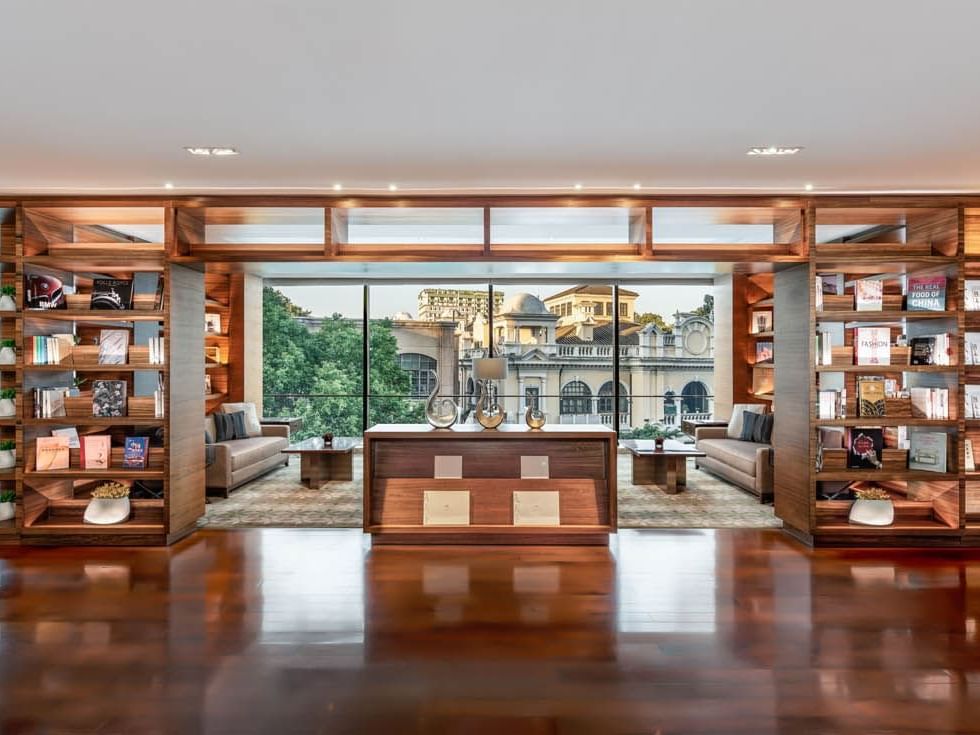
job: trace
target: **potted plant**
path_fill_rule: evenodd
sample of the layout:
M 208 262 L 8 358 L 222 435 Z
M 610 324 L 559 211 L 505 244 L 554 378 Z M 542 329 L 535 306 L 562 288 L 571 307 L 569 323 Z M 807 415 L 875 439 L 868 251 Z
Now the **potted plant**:
M 654 439 L 656 451 L 663 451 L 665 440 L 670 439 L 674 439 L 683 435 L 682 431 L 675 427 L 669 426 L 651 426 L 648 432 L 649 437 Z
M 16 288 L 11 285 L 0 286 L 0 311 L 17 311 L 16 301 L 15 303 Z
M 15 441 L 8 439 L 0 440 L 0 469 L 9 469 L 16 466 Z
M 14 339 L 3 339 L 0 343 L 0 364 L 5 365 L 12 365 L 16 363 L 16 344 Z
M 0 491 L 0 521 L 11 520 L 15 515 L 15 504 L 16 496 L 14 491 L 10 490 Z
M 879 526 L 889 526 L 894 520 L 894 507 L 890 494 L 882 488 L 877 486 L 872 486 L 855 490 L 856 500 L 852 503 L 849 514 L 849 522 L 862 525 Z
M 99 484 L 91 493 L 91 499 L 86 507 L 84 515 L 84 522 L 101 525 L 109 525 L 124 522 L 130 517 L 130 488 L 123 484 L 112 481 Z
M 81 386 L 85 384 L 88 380 L 76 376 L 73 380 L 72 386 L 69 390 L 69 397 L 79 397 L 81 394 Z
M 16 391 L 13 387 L 0 390 L 0 417 L 10 418 L 16 416 L 16 403 L 15 405 Z

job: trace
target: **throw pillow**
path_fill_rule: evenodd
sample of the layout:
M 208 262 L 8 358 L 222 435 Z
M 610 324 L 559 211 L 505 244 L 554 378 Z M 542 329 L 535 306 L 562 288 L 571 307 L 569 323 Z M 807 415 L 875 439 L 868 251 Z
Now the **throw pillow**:
M 762 417 L 762 415 L 751 411 L 743 411 L 743 421 L 741 435 L 740 433 L 739 440 L 751 442 L 756 441 L 755 436 L 757 432 L 757 425 Z
M 764 413 L 766 408 L 765 404 L 735 404 L 732 409 L 731 416 L 727 430 L 727 437 L 733 439 L 741 439 L 743 419 L 743 413 L 747 411 L 758 413 Z
M 228 414 L 232 414 L 240 412 L 244 412 L 244 418 L 247 435 L 251 437 L 262 436 L 262 428 L 257 413 L 256 407 L 254 403 L 239 402 L 241 403 L 224 403 L 221 407 L 222 412 Z
M 226 414 L 230 419 L 233 425 L 234 439 L 245 439 L 250 437 L 247 431 L 245 417 L 245 412 L 236 412 L 234 413 Z
M 774 415 L 769 413 L 759 415 L 755 423 L 753 435 L 753 441 L 757 443 L 768 444 L 771 442 L 771 436 L 773 425 Z
M 235 438 L 235 429 L 231 414 L 226 414 L 219 412 L 214 413 L 215 433 L 215 438 L 217 442 L 224 442 Z
M 205 443 L 207 444 L 211 444 L 215 443 L 214 438 L 210 432 L 206 431 L 205 432 Z

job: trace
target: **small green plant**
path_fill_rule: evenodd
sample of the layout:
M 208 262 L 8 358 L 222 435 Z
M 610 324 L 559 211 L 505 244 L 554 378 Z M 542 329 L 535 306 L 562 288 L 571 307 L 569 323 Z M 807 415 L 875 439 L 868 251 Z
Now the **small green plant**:
M 0 287 L 0 295 L 4 295 L 12 297 L 16 296 L 16 287 L 11 285 L 4 285 Z
M 16 445 L 15 440 L 5 439 L 0 441 L 0 451 L 10 451 L 15 449 Z
M 76 376 L 73 380 L 73 387 L 77 388 L 81 388 L 82 385 L 88 382 L 87 379 Z
M 16 499 L 16 495 L 14 491 L 10 490 L 0 491 L 0 503 L 13 503 Z
M 0 342 L 0 346 L 4 347 L 15 348 L 16 344 L 15 340 L 11 339 L 4 339 Z
M 16 390 L 13 388 L 5 388 L 0 391 L 0 399 L 8 399 L 12 400 L 16 398 Z

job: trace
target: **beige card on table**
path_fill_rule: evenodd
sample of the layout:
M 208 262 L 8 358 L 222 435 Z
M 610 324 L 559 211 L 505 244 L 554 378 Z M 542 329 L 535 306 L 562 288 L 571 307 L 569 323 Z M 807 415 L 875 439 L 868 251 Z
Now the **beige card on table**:
M 549 458 L 547 455 L 541 456 L 529 456 L 523 455 L 520 457 L 521 471 L 521 479 L 549 479 Z
M 470 491 L 424 491 L 423 500 L 423 525 L 470 525 Z
M 560 526 L 559 497 L 559 491 L 513 491 L 513 520 L 515 526 Z
M 462 479 L 462 455 L 436 455 L 434 458 L 434 479 Z

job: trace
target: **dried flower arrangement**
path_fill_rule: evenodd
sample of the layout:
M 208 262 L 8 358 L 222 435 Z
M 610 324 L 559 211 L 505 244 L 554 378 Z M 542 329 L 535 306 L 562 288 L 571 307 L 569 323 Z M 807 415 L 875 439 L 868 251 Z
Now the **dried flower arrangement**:
M 130 488 L 120 483 L 110 481 L 98 485 L 91 493 L 91 498 L 102 499 L 119 499 L 128 498 L 130 493 Z
M 878 486 L 871 486 L 866 488 L 858 489 L 854 491 L 856 497 L 861 500 L 891 500 L 890 494 L 885 490 Z

